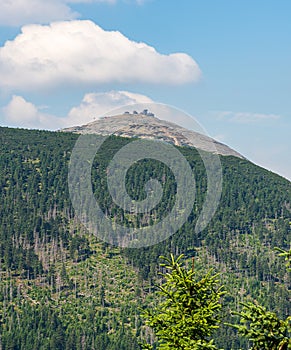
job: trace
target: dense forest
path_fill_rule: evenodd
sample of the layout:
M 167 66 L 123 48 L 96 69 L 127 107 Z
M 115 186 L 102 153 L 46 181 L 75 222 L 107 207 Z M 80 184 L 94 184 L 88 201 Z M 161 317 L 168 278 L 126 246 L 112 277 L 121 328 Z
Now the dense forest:
M 218 210 L 209 225 L 200 234 L 195 234 L 195 225 L 203 204 L 207 187 L 204 164 L 198 152 L 194 148 L 178 148 L 195 170 L 196 190 L 195 202 L 189 219 L 177 233 L 160 243 L 150 247 L 137 249 L 119 248 L 100 241 L 85 230 L 78 220 L 71 204 L 68 187 L 68 163 L 78 135 L 69 133 L 0 128 L 0 349 L 26 350 L 31 349 L 121 350 L 140 349 L 140 342 L 146 341 L 154 345 L 155 339 L 152 332 L 144 323 L 141 315 L 144 310 L 155 306 L 159 299 L 155 286 L 160 280 L 159 255 L 182 254 L 190 261 L 195 256 L 195 269 L 202 272 L 211 268 L 221 273 L 220 278 L 227 292 L 223 300 L 223 322 L 232 322 L 229 310 L 240 310 L 240 302 L 254 300 L 283 317 L 290 314 L 290 277 L 273 248 L 289 249 L 291 230 L 291 183 L 285 179 L 257 166 L 246 160 L 230 156 L 221 156 L 223 176 L 223 190 Z M 119 149 L 133 140 L 111 136 L 106 142 L 95 157 L 92 169 L 92 186 L 95 197 L 103 211 L 114 222 L 130 227 L 139 227 L 152 224 L 162 219 L 172 207 L 175 200 L 175 179 L 171 172 L 163 163 L 149 159 L 138 162 L 129 169 L 126 180 L 126 188 L 131 197 L 137 200 L 143 200 L 145 196 L 144 185 L 150 178 L 158 179 L 163 187 L 163 200 L 152 211 L 150 215 L 125 213 L 113 202 L 107 187 L 106 172 L 110 160 Z M 215 336 L 217 346 L 226 349 L 248 349 L 249 343 L 238 335 L 235 329 L 222 325 Z

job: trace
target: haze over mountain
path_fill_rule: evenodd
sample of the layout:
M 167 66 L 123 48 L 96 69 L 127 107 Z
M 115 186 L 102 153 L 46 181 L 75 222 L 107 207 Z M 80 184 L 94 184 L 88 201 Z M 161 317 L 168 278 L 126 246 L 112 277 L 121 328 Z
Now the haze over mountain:
M 175 123 L 160 119 L 147 110 L 140 112 L 133 111 L 133 113 L 127 112 L 112 116 L 107 116 L 81 126 L 76 126 L 63 129 L 61 131 L 71 132 L 81 134 L 90 134 L 113 135 L 124 137 L 135 137 L 149 139 L 155 139 L 171 143 L 177 146 L 187 146 L 194 147 L 201 150 L 219 154 L 222 155 L 232 155 L 243 159 L 242 155 L 237 152 L 226 145 L 219 142 L 205 135 L 185 128 Z

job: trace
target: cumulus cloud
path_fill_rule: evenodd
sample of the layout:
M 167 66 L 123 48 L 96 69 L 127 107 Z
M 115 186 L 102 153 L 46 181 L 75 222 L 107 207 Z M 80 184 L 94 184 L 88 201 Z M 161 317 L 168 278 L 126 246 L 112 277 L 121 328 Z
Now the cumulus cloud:
M 46 24 L 53 21 L 74 19 L 80 17 L 80 14 L 71 8 L 71 4 L 90 3 L 103 3 L 114 4 L 119 0 L 0 0 L 1 9 L 0 16 L 0 26 L 16 26 L 16 27 L 31 23 Z M 132 0 L 132 2 L 142 5 L 149 0 Z
M 225 119 L 230 121 L 233 122 L 245 124 L 263 122 L 268 121 L 277 120 L 281 118 L 279 115 L 273 114 L 256 113 L 246 112 L 240 112 L 224 111 L 221 111 L 217 112 L 213 112 L 219 120 L 220 119 Z
M 0 25 L 13 26 L 19 26 L 31 23 L 49 23 L 53 21 L 60 20 L 74 19 L 80 15 L 69 7 L 71 3 L 90 3 L 94 2 L 115 3 L 115 0 L 0 0 L 1 9 L 0 16 Z
M 40 107 L 35 106 L 33 103 L 26 101 L 22 96 L 14 95 L 8 105 L 1 109 L 4 116 L 7 125 L 12 126 L 30 128 L 51 129 L 51 127 L 58 118 L 56 117 L 42 112 Z
M 86 123 L 92 121 L 93 119 L 97 119 L 105 114 L 110 114 L 110 112 L 123 107 L 127 108 L 127 106 L 141 103 L 153 103 L 153 101 L 147 96 L 126 91 L 112 91 L 104 93 L 89 93 L 85 95 L 80 105 L 71 109 L 66 120 L 66 124 L 69 126 L 76 125 L 80 125 L 80 123 Z
M 65 3 L 61 1 L 51 0 L 50 1 L 44 0 L 1 0 L 0 25 L 13 26 L 20 26 L 24 24 L 33 23 L 48 23 L 52 21 L 76 18 L 77 14 L 72 11 Z
M 144 95 L 125 91 L 108 91 L 110 92 L 89 93 L 84 96 L 80 104 L 80 105 L 73 107 L 65 117 L 59 117 L 49 114 L 43 112 L 43 109 L 24 99 L 22 96 L 14 95 L 8 105 L 2 108 L 2 115 L 3 113 L 7 125 L 20 127 L 55 130 L 66 127 L 85 124 L 111 112 L 114 114 L 114 110 L 126 106 L 141 103 L 152 103 L 153 101 L 148 97 Z
M 168 55 L 160 54 L 152 47 L 144 43 L 131 41 L 118 31 L 106 31 L 91 21 L 78 21 L 71 21 L 55 22 L 49 25 L 32 25 L 24 26 L 21 33 L 12 41 L 8 41 L 0 49 L 0 86 L 12 89 L 15 88 L 25 90 L 52 87 L 62 84 L 88 84 L 93 85 L 105 83 L 120 82 L 124 83 L 137 82 L 173 84 L 180 84 L 198 80 L 200 76 L 200 70 L 197 64 L 189 55 L 182 53 L 175 53 Z

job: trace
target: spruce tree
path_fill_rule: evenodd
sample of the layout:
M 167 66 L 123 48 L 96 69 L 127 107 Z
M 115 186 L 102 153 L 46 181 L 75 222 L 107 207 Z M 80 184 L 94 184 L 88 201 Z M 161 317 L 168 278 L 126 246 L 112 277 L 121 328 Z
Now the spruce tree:
M 211 336 L 214 330 L 219 327 L 221 306 L 220 299 L 225 292 L 219 284 L 218 275 L 213 275 L 211 270 L 201 278 L 197 277 L 194 268 L 190 269 L 183 267 L 181 261 L 184 255 L 180 255 L 176 260 L 172 254 L 170 258 L 160 257 L 166 262 L 160 265 L 168 270 L 163 275 L 165 282 L 158 286 L 159 292 L 163 298 L 162 302 L 153 310 L 148 310 L 145 314 L 146 324 L 152 328 L 158 340 L 156 349 L 163 350 L 174 349 L 178 350 L 217 349 Z M 152 345 L 148 344 L 142 344 L 143 349 L 153 349 Z

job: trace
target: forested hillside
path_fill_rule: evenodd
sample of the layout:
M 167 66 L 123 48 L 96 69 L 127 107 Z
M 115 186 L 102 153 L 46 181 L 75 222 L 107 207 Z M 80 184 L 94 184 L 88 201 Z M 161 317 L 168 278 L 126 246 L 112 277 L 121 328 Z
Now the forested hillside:
M 290 313 L 290 276 L 274 251 L 274 247 L 289 249 L 291 230 L 291 186 L 290 182 L 245 160 L 231 156 L 222 156 L 223 190 L 219 207 L 209 226 L 199 234 L 194 234 L 195 223 L 201 210 L 207 187 L 204 166 L 198 152 L 191 148 L 179 148 L 195 170 L 196 182 L 196 197 L 192 212 L 188 220 L 178 232 L 165 241 L 151 247 L 138 249 L 121 249 L 99 241 L 84 229 L 75 216 L 70 200 L 67 181 L 70 156 L 78 135 L 69 133 L 0 128 L 0 324 L 0 349 L 31 349 L 122 350 L 139 349 L 139 341 L 144 339 L 154 342 L 151 331 L 144 325 L 140 315 L 142 310 L 156 303 L 155 285 L 159 280 L 158 256 L 172 253 L 176 255 L 184 253 L 189 259 L 195 255 L 196 269 L 202 272 L 212 267 L 222 274 L 220 278 L 228 293 L 224 299 L 224 321 L 230 321 L 230 310 L 238 309 L 241 301 L 256 300 L 282 317 Z M 144 184 L 151 178 L 157 178 L 163 185 L 163 199 L 149 216 L 126 214 L 113 203 L 107 187 L 106 172 L 110 160 L 116 151 L 131 140 L 126 138 L 110 137 L 96 156 L 92 169 L 92 186 L 95 196 L 106 215 L 116 222 L 127 226 L 136 227 L 157 222 L 172 208 L 175 198 L 175 181 L 172 173 L 165 165 L 153 160 L 140 161 L 129 170 L 126 185 L 129 195 L 138 200 L 145 199 Z M 217 345 L 225 349 L 247 349 L 249 345 L 230 328 L 224 327 L 216 334 Z

